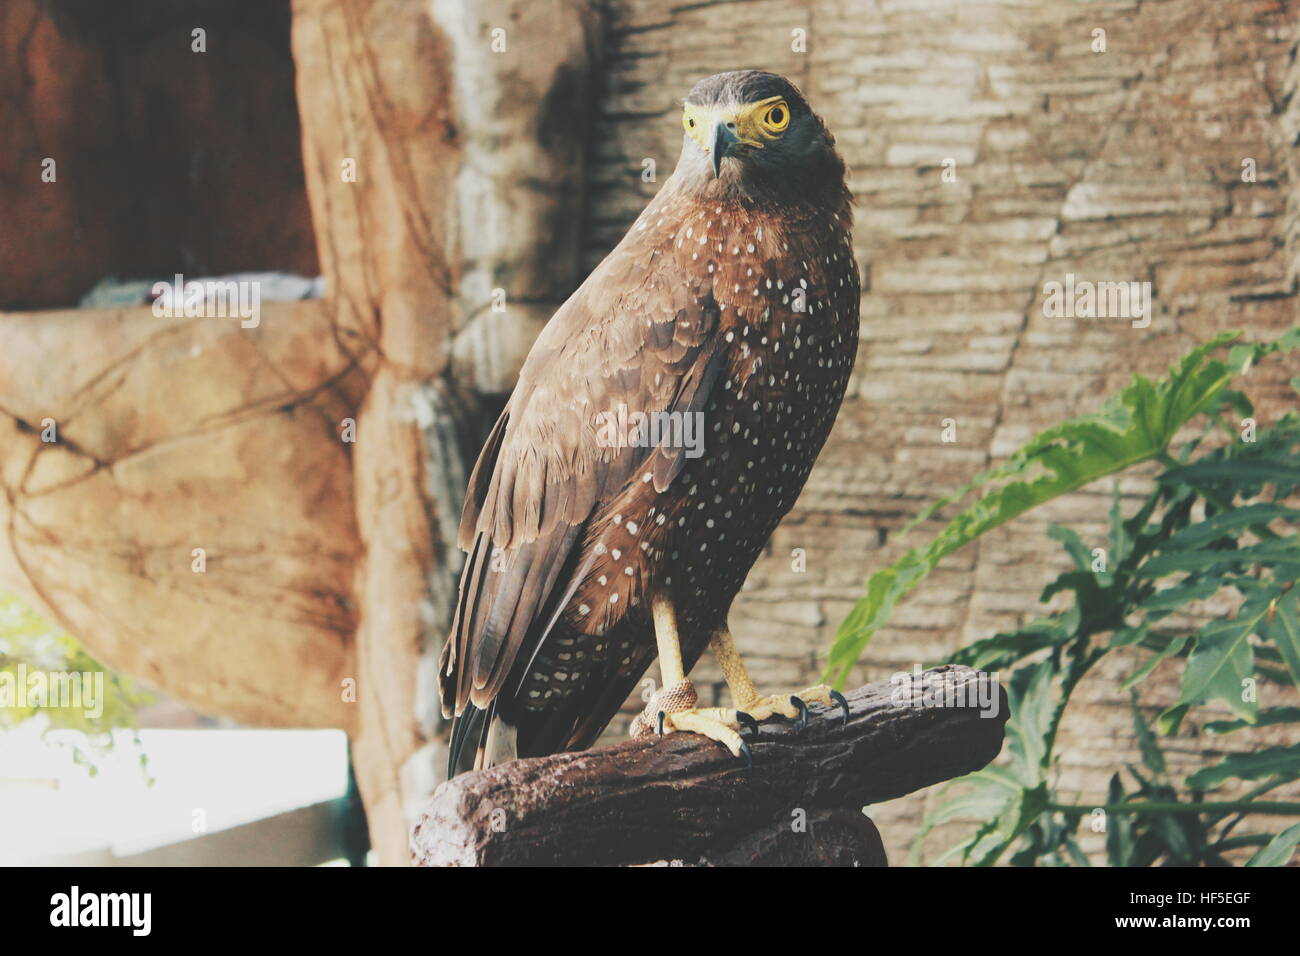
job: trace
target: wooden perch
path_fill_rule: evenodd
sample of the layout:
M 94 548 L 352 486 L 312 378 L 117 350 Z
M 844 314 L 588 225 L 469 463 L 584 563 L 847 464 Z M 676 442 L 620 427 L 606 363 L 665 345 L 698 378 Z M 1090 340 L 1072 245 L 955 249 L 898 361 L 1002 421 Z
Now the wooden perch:
M 860 809 L 977 770 L 991 761 L 1001 748 L 1007 712 L 1006 695 L 991 675 L 952 665 L 932 669 L 903 682 L 879 681 L 847 694 L 851 714 L 846 726 L 839 710 L 812 707 L 808 727 L 798 733 L 790 723 L 766 722 L 752 743 L 754 763 L 751 771 L 718 744 L 695 734 L 671 734 L 663 738 L 629 741 L 603 749 L 522 760 L 458 777 L 438 788 L 412 833 L 412 854 L 416 865 L 619 865 L 678 859 L 719 865 L 885 865 L 879 835 Z

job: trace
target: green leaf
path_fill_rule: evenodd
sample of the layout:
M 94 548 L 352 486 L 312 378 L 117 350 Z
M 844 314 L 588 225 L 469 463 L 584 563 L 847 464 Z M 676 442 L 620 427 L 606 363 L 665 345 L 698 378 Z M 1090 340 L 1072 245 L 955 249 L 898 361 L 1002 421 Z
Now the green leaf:
M 1133 541 L 1125 526 L 1122 509 L 1122 499 L 1119 482 L 1115 480 L 1112 490 L 1112 503 L 1109 519 L 1108 543 L 1109 547 L 1109 558 L 1112 566 L 1117 568 L 1122 565 L 1132 551 Z
M 1248 458 L 1232 458 L 1234 459 L 1205 461 L 1183 468 L 1173 469 L 1157 478 L 1161 483 L 1176 484 L 1197 484 L 1213 480 L 1234 482 L 1246 487 L 1255 487 L 1271 483 L 1281 483 L 1288 487 L 1294 485 L 1300 472 L 1300 461 L 1257 460 Z
M 1149 626 L 1144 622 L 1134 627 L 1124 627 L 1114 631 L 1108 646 L 1111 649 L 1134 644 L 1147 639 L 1149 632 Z
M 962 664 L 979 670 L 990 671 L 1008 670 L 1022 659 L 1041 650 L 1055 646 L 1074 638 L 1073 631 L 1063 628 L 1058 620 L 1044 619 L 1035 622 L 1016 632 L 998 634 L 990 638 L 981 639 L 955 652 L 946 659 L 946 663 Z
M 1008 684 L 1008 707 L 1010 716 L 1006 725 L 1005 751 L 1011 758 L 1010 768 L 1025 789 L 1037 786 L 1045 777 L 1050 746 L 1048 738 L 1053 728 L 1059 693 L 1053 679 L 1059 670 L 1050 658 L 1038 663 L 1024 666 L 1014 672 Z
M 1144 679 L 1164 660 L 1179 654 L 1189 641 L 1189 637 L 1180 636 L 1170 639 L 1164 648 L 1154 653 L 1127 678 L 1120 685 L 1120 690 L 1129 690 Z
M 1280 597 L 1270 606 L 1271 618 L 1266 614 L 1263 626 L 1264 635 L 1273 642 L 1282 658 L 1285 662 L 1296 687 L 1300 689 L 1300 589 L 1294 588 Z
M 1138 574 L 1145 578 L 1156 578 L 1177 572 L 1207 571 L 1226 564 L 1240 565 L 1251 564 L 1286 567 L 1290 573 L 1300 573 L 1300 536 L 1289 536 L 1241 548 L 1213 550 L 1179 551 L 1161 554 L 1145 562 Z
M 1250 780 L 1277 775 L 1289 777 L 1300 775 L 1300 745 L 1266 748 L 1257 752 L 1229 754 L 1219 763 L 1194 773 L 1187 778 L 1187 785 L 1193 789 L 1204 790 L 1212 789 L 1235 777 Z
M 1278 834 L 1264 847 L 1252 856 L 1245 865 L 1251 867 L 1280 867 L 1288 864 L 1300 839 L 1300 823 L 1297 823 Z
M 1130 704 L 1133 724 L 1141 755 L 1145 766 L 1158 776 L 1163 776 L 1166 770 L 1166 763 L 1162 752 L 1150 727 L 1144 719 L 1138 704 L 1136 693 L 1130 692 Z
M 1182 550 L 1199 549 L 1226 536 L 1236 537 L 1238 533 L 1252 527 L 1267 527 L 1270 523 L 1280 520 L 1294 522 L 1300 519 L 1300 511 L 1272 502 L 1260 502 L 1233 508 L 1191 526 L 1177 533 L 1161 546 L 1162 552 Z
M 1188 577 L 1170 587 L 1156 591 L 1141 603 L 1141 609 L 1146 612 L 1148 619 L 1158 619 L 1182 608 L 1190 602 L 1207 599 L 1217 593 L 1223 586 L 1220 580 L 1212 577 L 1204 578 Z
M 959 820 L 976 820 L 987 821 L 998 818 L 1012 807 L 1020 792 L 1019 786 L 1005 776 L 997 780 L 990 772 L 999 768 L 986 767 L 982 770 L 953 781 L 942 791 L 946 799 L 925 817 L 913 844 L 909 859 L 912 865 L 920 864 L 925 837 L 936 827 Z M 961 841 L 946 854 L 931 863 L 938 864 L 970 848 L 970 838 Z M 956 796 L 947 796 L 955 788 L 965 791 Z
M 1164 736 L 1171 736 L 1177 733 L 1183 719 L 1189 709 L 1189 705 L 1184 704 L 1172 707 L 1161 714 L 1157 719 L 1157 727 Z
M 1273 707 L 1260 712 L 1253 723 L 1242 720 L 1220 721 L 1215 721 L 1207 723 L 1202 727 L 1205 732 L 1212 735 L 1222 735 L 1241 729 L 1251 727 L 1262 727 L 1284 723 L 1300 722 L 1300 707 Z
M 1209 623 L 1198 632 L 1184 672 L 1179 705 L 1196 705 L 1215 699 L 1224 701 L 1240 717 L 1252 722 L 1258 709 L 1257 700 L 1243 700 L 1243 682 L 1254 677 L 1254 654 L 1249 639 L 1269 608 L 1265 600 L 1254 599 L 1244 604 L 1234 619 Z
M 1054 523 L 1048 523 L 1047 530 L 1048 537 L 1063 544 L 1067 552 L 1079 570 L 1091 575 L 1092 556 L 1091 550 L 1074 529 Z
M 1251 345 L 1235 345 L 1229 350 L 1228 365 L 1241 374 L 1247 373 L 1255 358 L 1255 351 Z

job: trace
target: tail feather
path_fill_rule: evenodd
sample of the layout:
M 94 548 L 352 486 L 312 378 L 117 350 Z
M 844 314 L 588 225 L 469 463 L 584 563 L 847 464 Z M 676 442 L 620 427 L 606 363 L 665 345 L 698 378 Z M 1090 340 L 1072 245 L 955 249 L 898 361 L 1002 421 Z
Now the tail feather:
M 474 768 L 473 751 L 466 752 L 466 746 L 471 739 L 476 740 L 481 736 L 481 729 L 486 717 L 486 712 L 470 704 L 462 714 L 454 718 L 449 743 L 447 773 L 448 779 Z
M 448 779 L 467 771 L 485 769 L 518 758 L 517 729 L 497 715 L 495 701 L 484 710 L 471 705 L 458 717 L 454 719 L 450 738 L 447 771 Z M 476 742 L 473 750 L 468 747 L 471 741 Z

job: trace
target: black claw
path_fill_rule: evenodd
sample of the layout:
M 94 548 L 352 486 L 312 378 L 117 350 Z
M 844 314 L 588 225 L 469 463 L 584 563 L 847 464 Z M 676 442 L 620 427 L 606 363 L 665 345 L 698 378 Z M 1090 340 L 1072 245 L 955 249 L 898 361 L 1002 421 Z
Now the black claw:
M 750 730 L 755 737 L 759 732 L 759 723 L 749 714 L 742 711 L 737 711 L 736 715 L 737 721 L 741 726 L 742 730 Z
M 664 727 L 666 714 L 664 710 L 659 710 L 657 716 L 657 732 L 660 737 L 664 736 Z
M 807 724 L 808 711 L 807 706 L 801 698 L 791 695 L 790 701 L 798 710 L 798 715 L 796 719 L 795 726 L 796 732 L 800 732 L 806 728 Z
M 843 726 L 847 727 L 850 715 L 850 710 L 847 700 L 842 693 L 837 690 L 832 689 L 830 692 L 831 699 L 842 708 L 844 713 L 843 720 Z
M 746 771 L 752 770 L 753 766 L 753 762 L 752 751 L 748 743 L 742 740 L 740 744 L 741 755 L 744 760 Z

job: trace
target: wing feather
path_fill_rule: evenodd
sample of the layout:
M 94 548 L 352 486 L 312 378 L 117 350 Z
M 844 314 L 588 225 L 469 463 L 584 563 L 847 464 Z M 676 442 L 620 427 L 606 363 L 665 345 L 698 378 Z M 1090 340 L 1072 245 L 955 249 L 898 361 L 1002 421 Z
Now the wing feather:
M 513 395 L 491 433 L 472 474 L 459 535 L 460 545 L 470 552 L 440 675 L 444 712 L 460 714 L 468 704 L 485 709 L 503 687 L 517 660 L 532 661 L 584 574 L 575 548 L 592 518 L 650 463 L 656 489 L 663 491 L 685 464 L 683 447 L 635 447 L 601 440 L 597 412 L 616 414 L 620 406 L 642 413 L 703 410 L 724 366 L 712 346 L 719 313 L 708 282 L 693 279 L 674 256 L 658 256 L 630 235 L 555 314 L 529 353 Z
M 509 419 L 508 409 L 497 420 L 484 445 L 470 478 L 458 536 L 458 546 L 468 553 L 474 546 L 478 520 L 482 503 L 488 497 L 489 489 L 494 478 L 494 470 Z

